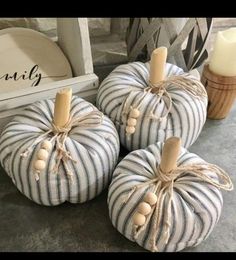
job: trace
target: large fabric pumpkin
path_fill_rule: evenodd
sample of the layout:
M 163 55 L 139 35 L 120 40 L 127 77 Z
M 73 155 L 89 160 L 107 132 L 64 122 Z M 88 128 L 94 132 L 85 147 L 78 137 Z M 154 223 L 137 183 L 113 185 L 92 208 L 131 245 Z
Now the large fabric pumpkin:
M 60 204 L 66 201 L 73 203 L 81 203 L 90 200 L 99 194 L 108 185 L 114 168 L 117 162 L 119 151 L 119 138 L 113 123 L 90 103 L 78 97 L 73 97 L 71 104 L 70 114 L 72 119 L 78 118 L 79 122 L 70 129 L 65 138 L 61 147 L 58 142 L 60 135 L 56 137 L 51 130 L 53 117 L 54 101 L 50 100 L 40 101 L 27 107 L 9 123 L 6 126 L 1 135 L 0 142 L 0 156 L 1 164 L 16 186 L 25 196 L 37 203 L 50 206 Z M 35 180 L 35 167 L 43 169 Z M 58 152 L 61 148 L 61 154 L 62 160 L 58 160 Z M 46 166 L 42 167 L 43 161 L 47 156 Z M 56 172 L 52 169 L 58 163 Z M 42 160 L 37 160 L 38 156 Z
M 148 91 L 150 71 L 150 63 L 135 62 L 127 64 L 121 65 L 117 67 L 104 79 L 99 88 L 97 98 L 97 108 L 102 111 L 114 122 L 120 137 L 121 144 L 131 151 L 137 149 L 144 148 L 158 141 L 163 141 L 172 136 L 181 137 L 183 146 L 187 148 L 196 140 L 201 131 L 206 119 L 207 97 L 204 87 L 196 78 L 189 73 L 184 73 L 182 69 L 172 64 L 166 63 L 165 68 L 165 75 L 167 79 L 172 76 L 181 75 L 185 78 L 195 80 L 204 96 L 198 97 L 191 95 L 189 91 L 174 84 L 170 84 L 166 89 L 169 95 L 161 96 Z M 135 124 L 135 132 L 127 136 L 126 129 L 128 124 Z M 132 109 L 135 109 L 137 106 L 140 114 L 135 120 L 131 119 Z M 170 104 L 169 96 L 172 100 L 172 106 L 169 112 Z
M 108 199 L 109 213 L 113 226 L 128 239 L 151 251 L 179 251 L 187 247 L 196 246 L 209 236 L 220 217 L 223 204 L 222 194 L 219 188 L 223 188 L 227 190 L 232 190 L 233 186 L 227 174 L 221 169 L 215 165 L 209 164 L 195 154 L 189 152 L 182 147 L 177 160 L 177 169 L 170 174 L 177 174 L 174 180 L 170 179 L 165 180 L 158 170 L 160 164 L 163 147 L 163 143 L 158 142 L 149 146 L 145 149 L 136 150 L 127 155 L 118 165 L 114 172 L 112 181 L 109 187 Z M 137 231 L 134 222 L 141 226 L 142 230 Z M 158 208 L 153 206 L 159 200 Z M 160 223 L 155 227 L 156 221 Z M 224 184 L 220 183 L 223 178 Z M 157 185 L 159 190 L 155 190 Z

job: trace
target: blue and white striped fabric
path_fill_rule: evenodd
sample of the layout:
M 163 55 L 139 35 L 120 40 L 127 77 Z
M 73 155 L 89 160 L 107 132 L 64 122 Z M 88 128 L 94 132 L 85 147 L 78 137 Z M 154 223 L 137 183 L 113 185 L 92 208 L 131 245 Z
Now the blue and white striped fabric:
M 127 136 L 125 131 L 126 125 L 122 121 L 122 113 L 124 110 L 124 106 L 128 107 L 135 104 L 139 100 L 143 94 L 143 89 L 147 87 L 149 83 L 149 75 L 150 63 L 133 62 L 128 64 L 117 66 L 101 84 L 98 91 L 97 100 L 98 109 L 102 111 L 114 122 L 119 134 L 121 143 L 126 148 L 131 151 L 137 149 L 144 148 L 158 141 L 162 142 L 172 136 L 180 137 L 182 141 L 182 145 L 187 148 L 195 142 L 201 131 L 206 119 L 207 105 L 207 97 L 200 98 L 191 96 L 188 92 L 173 85 L 169 86 L 167 90 L 173 101 L 172 109 L 165 120 L 159 121 L 148 117 L 152 109 L 155 116 L 162 116 L 166 113 L 168 101 L 165 96 L 159 101 L 156 94 L 150 93 L 146 95 L 139 110 L 141 114 L 137 121 L 136 130 L 134 134 Z M 178 75 L 183 73 L 182 69 L 172 64 L 166 63 L 166 77 L 173 75 Z M 189 73 L 189 77 L 192 77 Z
M 196 246 L 208 237 L 219 219 L 223 204 L 223 199 L 220 190 L 212 185 L 208 184 L 198 177 L 187 173 L 174 181 L 173 199 L 171 205 L 171 211 L 170 236 L 168 243 L 166 245 L 163 240 L 164 233 L 162 223 L 157 236 L 156 244 L 159 251 L 180 251 L 187 247 Z M 108 199 L 109 213 L 110 218 L 114 227 L 129 240 L 134 241 L 132 232 L 133 224 L 132 218 L 137 208 L 137 206 L 143 199 L 147 191 L 153 191 L 155 185 L 149 186 L 145 186 L 135 191 L 125 204 L 124 200 L 134 186 L 152 179 L 156 177 L 157 169 L 159 164 L 163 146 L 162 142 L 148 146 L 146 149 L 136 150 L 127 155 L 118 165 L 114 172 L 112 181 L 109 187 Z M 184 148 L 182 148 L 177 162 L 177 166 L 197 163 L 205 162 L 195 154 L 189 152 Z M 151 250 L 150 245 L 151 234 L 150 225 L 155 218 L 152 214 L 150 221 L 145 230 L 142 231 L 136 242 L 147 250 Z M 214 172 L 205 171 L 203 172 L 215 180 L 219 180 Z M 166 219 L 165 210 L 163 210 L 160 224 Z M 164 198 L 164 209 L 166 208 L 168 196 Z
M 1 164 L 16 186 L 25 196 L 37 203 L 50 206 L 57 205 L 67 201 L 74 203 L 81 203 L 92 199 L 100 193 L 110 182 L 112 173 L 117 162 L 119 153 L 119 138 L 115 127 L 109 118 L 105 116 L 101 125 L 93 128 L 85 128 L 78 126 L 72 128 L 69 133 L 65 143 L 67 149 L 78 163 L 74 163 L 68 160 L 68 164 L 73 171 L 74 177 L 74 183 L 70 182 L 65 172 L 65 167 L 61 161 L 58 174 L 51 173 L 51 168 L 55 163 L 56 148 L 53 148 L 49 156 L 45 170 L 41 172 L 39 181 L 36 181 L 33 172 L 33 162 L 35 161 L 37 152 L 40 148 L 41 141 L 30 152 L 26 158 L 20 156 L 25 149 L 30 146 L 37 137 L 51 128 L 51 123 L 53 118 L 54 100 L 47 100 L 38 102 L 29 106 L 9 123 L 6 126 L 1 135 L 0 142 L 0 158 Z M 73 97 L 71 105 L 71 113 L 72 117 L 78 117 L 90 112 L 95 109 L 93 105 L 82 99 L 77 97 Z

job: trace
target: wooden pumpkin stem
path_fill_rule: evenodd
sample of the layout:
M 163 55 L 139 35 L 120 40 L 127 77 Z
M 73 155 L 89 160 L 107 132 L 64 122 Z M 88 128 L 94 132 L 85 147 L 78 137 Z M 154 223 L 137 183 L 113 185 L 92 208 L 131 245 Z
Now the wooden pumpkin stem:
M 68 122 L 70 115 L 70 109 L 72 94 L 72 90 L 71 88 L 67 88 L 59 91 L 58 92 L 56 95 L 56 97 L 54 109 L 54 118 L 53 120 L 55 125 L 59 127 L 63 127 Z
M 164 173 L 168 173 L 170 172 L 177 167 L 177 161 L 180 151 L 181 143 L 181 139 L 177 137 L 170 137 L 165 141 L 164 146 L 162 152 L 160 167 L 161 171 Z
M 157 84 L 160 81 L 164 80 L 165 74 L 165 67 L 167 55 L 167 48 L 165 47 L 159 47 L 152 52 L 150 64 L 150 83 L 153 85 Z

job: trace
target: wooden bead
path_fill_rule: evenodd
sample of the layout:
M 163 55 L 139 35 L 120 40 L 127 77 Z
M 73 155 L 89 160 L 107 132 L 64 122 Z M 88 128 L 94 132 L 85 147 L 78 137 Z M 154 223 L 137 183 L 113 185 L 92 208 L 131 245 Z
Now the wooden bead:
M 135 127 L 137 123 L 137 120 L 134 118 L 129 118 L 127 122 L 128 127 L 129 126 L 131 126 Z
M 43 161 L 47 160 L 49 154 L 47 150 L 43 149 L 39 149 L 38 153 L 37 154 L 37 158 L 41 160 L 45 160 Z
M 136 212 L 133 217 L 133 223 L 138 226 L 141 226 L 145 224 L 146 218 L 145 216 L 137 212 Z
M 148 192 L 144 198 L 144 201 L 151 205 L 151 206 L 155 204 L 156 204 L 157 200 L 157 195 L 155 193 L 151 192 L 149 192 L 149 194 Z
M 36 160 L 34 164 L 34 168 L 37 170 L 41 171 L 41 170 L 45 169 L 46 165 L 45 161 L 41 160 Z
M 52 148 L 52 143 L 50 141 L 46 140 L 45 139 L 42 143 L 41 148 L 46 149 L 44 150 L 50 151 Z
M 150 214 L 151 210 L 151 206 L 147 203 L 145 202 L 141 202 L 138 207 L 138 212 L 143 215 L 147 215 Z
M 138 118 L 140 115 L 140 111 L 137 109 L 132 109 L 129 115 L 130 117 L 134 118 Z
M 131 126 L 127 126 L 126 128 L 126 132 L 129 134 L 133 134 L 135 131 L 135 127 Z

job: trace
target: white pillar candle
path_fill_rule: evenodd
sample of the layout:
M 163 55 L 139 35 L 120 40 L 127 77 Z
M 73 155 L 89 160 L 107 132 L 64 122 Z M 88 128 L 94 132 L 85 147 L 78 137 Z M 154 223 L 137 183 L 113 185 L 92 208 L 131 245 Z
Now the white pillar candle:
M 236 76 L 236 28 L 230 28 L 230 29 L 223 31 L 219 31 L 217 34 L 212 53 L 209 63 L 209 67 L 211 71 L 217 74 L 224 76 Z

